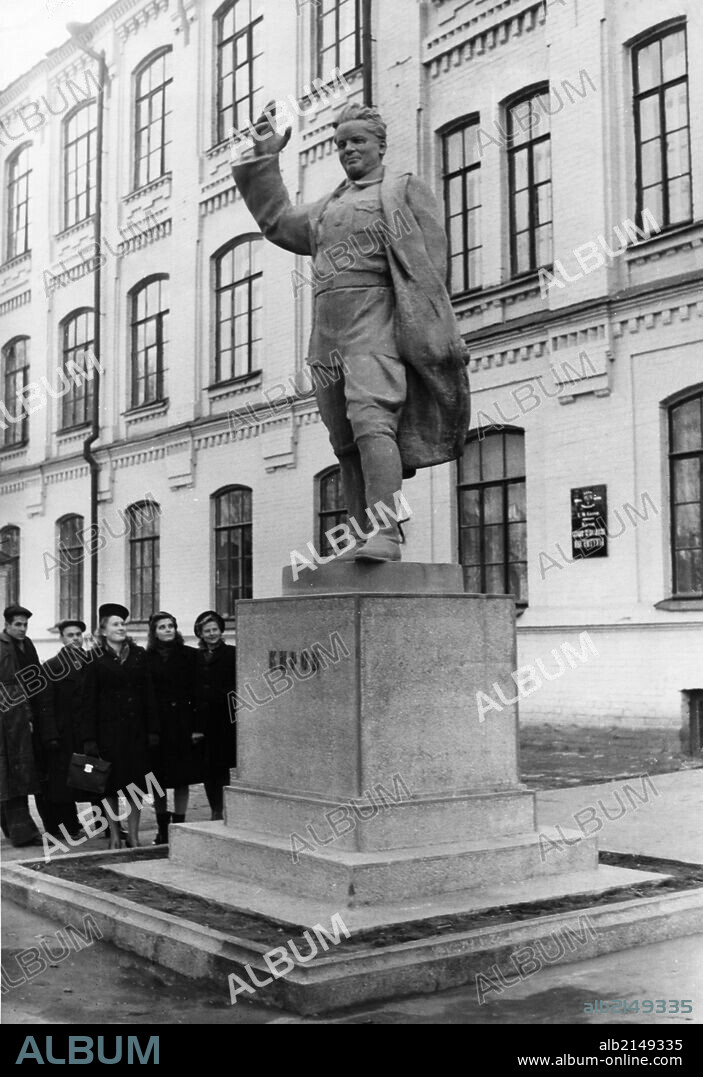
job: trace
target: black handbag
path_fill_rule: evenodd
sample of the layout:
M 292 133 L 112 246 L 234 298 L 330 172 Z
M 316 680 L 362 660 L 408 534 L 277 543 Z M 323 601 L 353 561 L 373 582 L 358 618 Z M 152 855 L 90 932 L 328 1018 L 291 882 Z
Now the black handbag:
M 67 786 L 95 794 L 103 794 L 106 789 L 108 779 L 112 764 L 108 761 L 78 753 L 73 753 L 69 765 L 67 777 Z

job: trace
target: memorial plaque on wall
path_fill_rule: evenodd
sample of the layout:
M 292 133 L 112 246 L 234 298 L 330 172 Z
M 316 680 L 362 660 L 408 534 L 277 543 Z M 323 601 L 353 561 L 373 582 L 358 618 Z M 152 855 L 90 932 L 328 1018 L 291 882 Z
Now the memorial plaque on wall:
M 596 557 L 604 557 L 608 555 L 607 536 L 607 485 L 596 485 L 571 490 L 572 542 L 572 558 Z

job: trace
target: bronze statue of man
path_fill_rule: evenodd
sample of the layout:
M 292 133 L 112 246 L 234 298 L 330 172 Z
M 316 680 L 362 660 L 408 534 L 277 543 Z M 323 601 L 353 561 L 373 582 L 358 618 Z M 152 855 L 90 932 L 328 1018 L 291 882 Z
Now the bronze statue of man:
M 447 289 L 447 241 L 439 209 L 430 189 L 412 173 L 394 174 L 385 169 L 386 126 L 376 109 L 354 104 L 341 109 L 335 124 L 335 145 L 347 179 L 330 195 L 310 205 L 293 205 L 283 184 L 278 157 L 290 139 L 291 129 L 278 134 L 274 111 L 269 107 L 254 126 L 254 154 L 233 166 L 234 179 L 265 238 L 288 251 L 313 257 L 315 295 L 309 358 L 318 407 L 339 463 L 348 514 L 366 525 L 367 538 L 342 554 L 343 560 L 400 561 L 399 525 L 376 511 L 377 504 L 393 508 L 404 477 L 412 477 L 416 470 L 460 457 L 468 432 L 470 410 L 466 356 Z

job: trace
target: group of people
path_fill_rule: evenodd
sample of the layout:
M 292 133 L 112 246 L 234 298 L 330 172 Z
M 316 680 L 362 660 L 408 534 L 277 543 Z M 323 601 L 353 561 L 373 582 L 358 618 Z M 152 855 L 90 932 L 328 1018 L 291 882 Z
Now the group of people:
M 129 610 L 117 603 L 102 604 L 92 650 L 85 650 L 86 623 L 79 619 L 63 619 L 57 626 L 61 643 L 59 652 L 42 665 L 27 631 L 32 612 L 16 604 L 4 609 L 4 631 L 0 632 L 0 793 L 3 834 L 16 846 L 42 844 L 43 839 L 29 811 L 29 796 L 33 794 L 45 831 L 59 840 L 64 830 L 73 838 L 82 834 L 76 804 L 87 801 L 102 805 L 109 827 L 110 848 L 120 848 L 123 838 L 129 847 L 138 847 L 141 803 L 138 792 L 149 788 L 148 774 L 162 793 L 153 796 L 158 828 L 155 843 L 167 843 L 169 823 L 185 822 L 191 785 L 203 782 L 213 820 L 223 819 L 224 787 L 229 784 L 231 767 L 236 766 L 236 736 L 229 696 L 236 690 L 236 648 L 224 642 L 225 620 L 214 610 L 206 610 L 194 622 L 198 648 L 186 646 L 174 615 L 161 610 L 150 616 L 146 649 L 136 644 L 128 634 Z M 105 792 L 99 798 L 68 785 L 69 766 L 75 752 L 111 763 Z M 173 789 L 173 814 L 168 811 L 168 792 Z M 125 806 L 120 814 L 117 795 L 122 793 Z

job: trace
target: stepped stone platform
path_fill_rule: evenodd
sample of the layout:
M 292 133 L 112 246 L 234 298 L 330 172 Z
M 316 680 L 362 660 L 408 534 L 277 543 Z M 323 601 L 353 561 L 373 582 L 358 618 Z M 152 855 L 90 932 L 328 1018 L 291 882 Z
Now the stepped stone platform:
M 127 863 L 111 862 L 111 870 L 302 928 L 325 924 L 340 915 L 350 930 L 403 924 L 507 904 L 592 895 L 658 877 L 619 868 L 598 868 L 596 840 L 576 833 L 536 830 L 534 795 L 519 782 L 517 706 L 513 702 L 482 722 L 475 700 L 479 691 L 512 699 L 516 666 L 515 613 L 513 597 L 465 594 L 459 565 L 361 564 L 324 565 L 293 582 L 291 570 L 284 570 L 284 597 L 237 603 L 237 703 L 238 778 L 225 792 L 225 822 L 173 825 L 168 861 L 141 856 Z M 325 953 L 319 975 L 311 965 L 295 981 L 300 993 L 272 995 L 273 1004 L 330 1008 L 354 1000 L 452 986 L 472 975 L 472 961 L 442 961 L 451 948 L 439 929 L 435 936 L 393 958 L 377 947 L 361 961 L 335 949 Z M 500 939 L 541 937 L 544 926 L 537 920 L 504 931 Z M 618 928 L 598 943 L 608 950 L 635 936 Z M 480 941 L 461 946 L 449 928 L 456 956 L 474 950 Z M 248 949 L 241 939 L 229 958 L 241 964 Z M 689 898 L 681 924 L 690 924 L 697 902 Z M 595 952 L 586 945 L 576 956 Z

